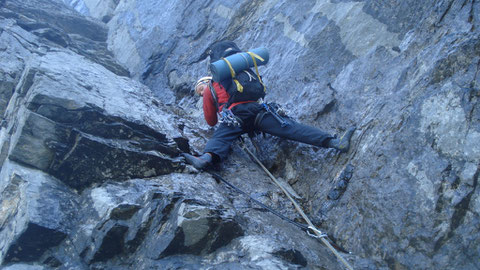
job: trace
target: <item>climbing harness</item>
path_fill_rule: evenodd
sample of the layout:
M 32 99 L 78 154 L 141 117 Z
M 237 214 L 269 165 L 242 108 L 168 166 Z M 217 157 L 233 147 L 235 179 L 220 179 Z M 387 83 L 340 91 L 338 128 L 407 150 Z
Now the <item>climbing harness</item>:
M 247 152 L 266 173 L 272 180 L 284 193 L 289 199 L 292 203 L 296 209 L 306 222 L 309 226 L 307 228 L 313 232 L 316 238 L 320 239 L 334 254 L 345 266 L 348 270 L 353 270 L 352 266 L 344 259 L 332 245 L 329 241 L 325 239 L 327 235 L 319 230 L 314 225 L 298 204 L 293 198 L 292 196 L 278 181 L 270 172 L 261 162 L 246 146 L 242 137 L 240 137 L 241 145 L 243 150 Z M 307 230 L 307 234 L 311 236 L 311 234 Z
M 224 103 L 219 103 L 218 100 L 217 96 L 213 87 L 211 81 L 209 81 L 208 84 L 209 89 L 211 93 L 215 107 L 217 108 L 217 112 L 219 121 L 217 122 L 226 124 L 229 126 L 239 126 L 239 127 L 244 123 L 241 119 L 234 115 L 232 111 L 231 110 L 236 104 L 232 104 L 230 107 L 226 108 L 225 107 L 219 108 L 224 105 L 226 104 Z

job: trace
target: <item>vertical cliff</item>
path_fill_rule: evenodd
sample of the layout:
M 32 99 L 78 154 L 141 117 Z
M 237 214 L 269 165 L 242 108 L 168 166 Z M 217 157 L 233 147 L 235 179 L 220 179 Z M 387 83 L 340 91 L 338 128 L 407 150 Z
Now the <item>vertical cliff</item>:
M 282 104 L 293 118 L 336 135 L 353 125 L 357 126 L 351 150 L 345 154 L 270 137 L 256 138 L 262 149 L 257 153 L 273 174 L 292 185 L 308 215 L 340 246 L 352 254 L 343 254 L 355 269 L 479 269 L 479 229 L 480 121 L 478 68 L 480 64 L 479 14 L 480 4 L 474 0 L 382 1 L 315 0 L 297 3 L 275 0 L 222 1 L 84 0 L 36 0 L 32 1 L 0 0 L 0 110 L 2 117 L 0 136 L 0 264 L 8 269 L 218 269 L 339 269 L 343 267 L 322 244 L 287 222 L 257 208 L 249 200 L 183 163 L 177 156 L 182 152 L 200 153 L 212 132 L 204 121 L 197 99 L 191 92 L 192 83 L 207 72 L 207 49 L 215 40 L 232 39 L 244 50 L 264 46 L 270 51 L 270 64 L 259 69 L 268 87 L 267 100 Z M 258 199 L 292 219 L 299 218 L 289 202 L 238 146 L 234 146 L 231 157 L 217 168 L 220 174 Z

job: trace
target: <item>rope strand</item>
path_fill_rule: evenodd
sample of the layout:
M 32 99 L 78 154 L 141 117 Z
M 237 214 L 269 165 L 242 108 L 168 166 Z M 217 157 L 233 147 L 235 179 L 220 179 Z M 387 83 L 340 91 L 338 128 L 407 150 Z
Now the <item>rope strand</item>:
M 270 172 L 261 162 L 246 146 L 242 138 L 242 141 L 241 139 L 242 147 L 258 164 L 266 173 L 272 180 L 285 194 L 293 204 L 295 208 L 307 223 L 310 226 L 308 226 L 318 237 L 334 254 L 345 266 L 348 270 L 353 270 L 352 266 L 345 260 L 325 238 L 326 234 L 322 233 L 319 229 L 317 229 L 295 200 L 294 200 L 290 194 L 278 181 Z

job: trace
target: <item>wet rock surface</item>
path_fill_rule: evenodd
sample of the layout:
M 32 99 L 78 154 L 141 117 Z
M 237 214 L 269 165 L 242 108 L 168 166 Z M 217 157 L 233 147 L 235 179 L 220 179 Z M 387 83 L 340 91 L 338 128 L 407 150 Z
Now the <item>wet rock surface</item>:
M 289 185 L 311 219 L 348 253 L 343 254 L 355 269 L 479 269 L 479 222 L 480 130 L 479 89 L 480 38 L 478 33 L 480 4 L 475 1 L 452 0 L 430 1 L 378 1 L 314 0 L 294 4 L 284 1 L 166 1 L 34 0 L 30 1 L 0 0 L 0 165 L 0 266 L 7 269 L 338 269 L 342 267 L 329 250 L 296 227 L 263 210 L 242 195 L 182 162 L 177 156 L 182 152 L 200 153 L 212 131 L 203 120 L 201 105 L 190 91 L 193 81 L 206 73 L 208 46 L 219 39 L 232 39 L 244 49 L 266 46 L 270 53 L 270 64 L 259 69 L 268 88 L 267 100 L 282 105 L 292 118 L 334 134 L 341 134 L 351 126 L 357 126 L 349 152 L 342 154 L 330 149 L 322 149 L 266 136 L 255 137 L 259 150 L 247 142 L 273 174 Z M 294 221 L 300 219 L 294 208 L 236 143 L 229 158 L 214 169 L 235 185 Z

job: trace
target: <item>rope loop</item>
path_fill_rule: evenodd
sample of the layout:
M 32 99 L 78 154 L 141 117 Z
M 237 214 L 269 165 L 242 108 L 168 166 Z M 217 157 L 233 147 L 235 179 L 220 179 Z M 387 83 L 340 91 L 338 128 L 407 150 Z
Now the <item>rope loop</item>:
M 308 226 L 308 230 L 306 231 L 308 235 L 314 238 L 320 239 L 321 238 L 325 238 L 329 236 L 327 234 L 322 232 L 316 228 L 312 226 Z M 311 230 L 315 233 L 310 233 L 309 229 L 310 230 Z

